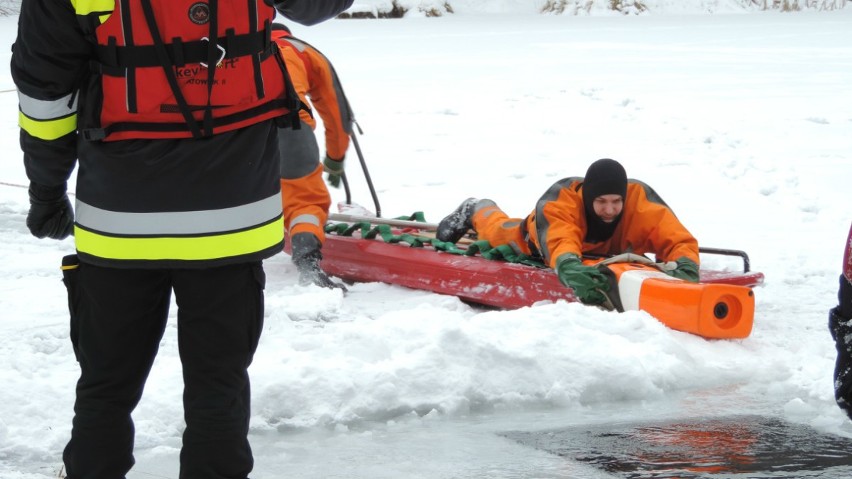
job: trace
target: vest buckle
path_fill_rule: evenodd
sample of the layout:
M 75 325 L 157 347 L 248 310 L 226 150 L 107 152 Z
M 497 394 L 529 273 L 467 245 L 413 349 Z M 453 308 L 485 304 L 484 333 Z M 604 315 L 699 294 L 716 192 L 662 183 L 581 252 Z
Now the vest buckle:
M 226 49 L 222 46 L 217 43 L 216 46 L 220 52 L 220 56 L 215 65 L 215 67 L 219 67 L 224 59 L 226 55 Z M 200 65 L 205 68 L 209 68 L 207 62 L 199 62 Z M 203 42 L 210 42 L 209 38 L 205 36 L 200 39 Z

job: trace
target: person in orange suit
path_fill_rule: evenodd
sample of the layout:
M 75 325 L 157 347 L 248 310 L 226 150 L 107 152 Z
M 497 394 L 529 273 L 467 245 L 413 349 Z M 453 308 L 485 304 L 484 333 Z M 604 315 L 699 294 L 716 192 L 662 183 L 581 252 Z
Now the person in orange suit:
M 329 184 L 338 188 L 344 169 L 344 159 L 349 146 L 352 121 L 352 114 L 338 78 L 329 60 L 314 47 L 292 36 L 290 30 L 285 25 L 273 24 L 272 35 L 303 106 L 299 113 L 300 123 L 299 128 L 280 128 L 279 134 L 281 186 L 285 229 L 290 240 L 292 260 L 299 271 L 301 285 L 315 284 L 322 287 L 346 289 L 342 284 L 332 281 L 319 265 L 322 258 L 321 249 L 325 239 L 324 228 L 332 199 L 322 177 L 325 170 Z M 309 107 L 318 112 L 323 122 L 326 152 L 324 162 L 320 164 L 320 151 L 314 132 L 316 121 Z
M 571 177 L 560 180 L 550 187 L 538 201 L 534 211 L 524 219 L 510 218 L 492 200 L 469 198 L 438 224 L 436 239 L 456 243 L 469 229 L 473 228 L 480 240 L 486 240 L 493 245 L 509 245 L 517 253 L 539 258 L 548 266 L 555 270 L 563 284 L 573 289 L 576 296 L 586 304 L 600 304 L 605 302 L 609 284 L 607 277 L 595 267 L 583 265 L 581 258 L 585 254 L 609 256 L 622 253 L 655 254 L 658 262 L 670 263 L 667 273 L 674 277 L 694 282 L 699 280 L 699 243 L 681 223 L 670 208 L 650 186 L 638 180 L 628 179 L 622 165 L 613 159 L 601 159 L 592 163 L 584 177 Z

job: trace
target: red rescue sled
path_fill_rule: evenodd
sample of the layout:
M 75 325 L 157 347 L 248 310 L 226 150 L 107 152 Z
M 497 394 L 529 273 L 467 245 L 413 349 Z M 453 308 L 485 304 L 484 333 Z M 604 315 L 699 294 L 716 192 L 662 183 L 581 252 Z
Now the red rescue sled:
M 329 274 L 350 282 L 380 282 L 456 296 L 468 302 L 504 309 L 514 309 L 542 302 L 578 301 L 571 289 L 562 285 L 552 270 L 505 262 L 488 260 L 478 256 L 466 256 L 437 251 L 428 246 L 416 248 L 403 244 L 387 243 L 379 239 L 362 239 L 356 232 L 354 236 L 327 235 L 323 250 L 322 268 Z M 751 287 L 762 284 L 763 273 L 749 272 L 748 256 L 739 251 L 702 248 L 703 253 L 734 255 L 742 257 L 744 272 L 701 270 L 701 283 L 692 283 L 673 278 L 658 270 L 646 256 L 631 255 L 605 260 L 615 279 L 610 294 L 614 308 L 620 310 L 644 310 L 671 328 L 715 339 L 745 338 L 751 333 L 754 311 L 754 297 Z M 415 222 L 331 214 L 331 220 L 355 222 L 368 221 L 403 228 L 410 233 L 417 233 L 413 228 L 434 229 L 434 225 Z M 590 264 L 596 264 L 596 260 L 586 260 Z

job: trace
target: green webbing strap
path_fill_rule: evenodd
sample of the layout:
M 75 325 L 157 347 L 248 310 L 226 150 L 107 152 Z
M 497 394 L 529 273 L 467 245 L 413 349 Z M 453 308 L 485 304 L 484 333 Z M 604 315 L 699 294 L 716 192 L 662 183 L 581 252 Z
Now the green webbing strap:
M 541 268 L 546 267 L 541 261 L 530 256 L 518 253 L 508 245 L 499 245 L 493 248 L 488 241 L 482 240 L 473 242 L 465 249 L 460 249 L 453 243 L 440 241 L 434 238 L 420 236 L 408 233 L 394 234 L 390 226 L 385 224 L 373 226 L 368 222 L 360 222 L 352 224 L 342 223 L 326 224 L 325 233 L 343 236 L 352 236 L 357 230 L 361 238 L 370 239 L 380 236 L 384 242 L 393 244 L 398 243 L 406 243 L 411 247 L 420 248 L 426 245 L 431 245 L 435 250 L 457 255 L 474 256 L 478 254 L 485 259 L 526 265 Z M 426 222 L 423 212 L 417 212 L 407 217 L 399 217 L 394 219 L 411 221 Z
M 340 236 L 352 236 L 357 230 L 361 238 L 368 239 L 373 239 L 379 235 L 385 243 L 406 243 L 413 247 L 422 247 L 426 244 L 430 243 L 431 239 L 405 233 L 397 235 L 393 233 L 390 225 L 377 225 L 371 228 L 370 222 L 359 222 L 350 225 L 345 223 L 328 224 L 325 228 L 325 232 L 331 234 L 336 234 Z
M 404 219 L 410 221 L 414 221 L 426 223 L 425 215 L 422 211 L 418 211 L 406 218 L 405 217 L 397 218 L 400 219 Z
M 492 247 L 489 242 L 482 240 L 475 242 L 469 246 L 466 255 L 473 255 L 479 252 L 482 257 L 489 260 L 502 261 L 513 263 L 523 264 L 535 267 L 544 267 L 544 264 L 539 260 L 537 260 L 528 255 L 518 253 L 510 246 L 505 244 Z

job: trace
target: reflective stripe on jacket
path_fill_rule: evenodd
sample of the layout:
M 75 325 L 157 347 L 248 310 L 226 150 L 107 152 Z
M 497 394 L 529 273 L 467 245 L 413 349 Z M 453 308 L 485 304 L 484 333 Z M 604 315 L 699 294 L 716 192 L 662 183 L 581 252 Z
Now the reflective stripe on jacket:
M 208 260 L 220 258 L 237 257 L 266 249 L 281 241 L 280 200 L 277 194 L 255 203 L 217 210 L 145 213 L 127 213 L 108 211 L 89 205 L 82 201 L 76 201 L 77 226 L 74 231 L 78 252 L 99 257 L 120 260 Z
M 260 260 L 281 251 L 284 232 L 280 194 L 277 127 L 272 120 L 204 139 L 146 140 L 127 140 L 115 142 L 80 142 L 80 169 L 77 182 L 75 240 L 81 259 L 91 263 L 121 267 L 123 262 L 139 267 L 187 267 Z
M 281 213 L 277 127 L 271 119 L 199 139 L 128 139 L 120 141 L 80 141 L 79 128 L 100 111 L 88 85 L 93 58 L 95 31 L 112 16 L 115 0 L 27 0 L 21 4 L 18 34 L 12 49 L 11 73 L 20 94 L 21 142 L 27 176 L 33 182 L 50 187 L 66 183 L 77 166 L 75 239 L 81 261 L 113 267 L 174 267 L 203 268 L 220 264 L 263 260 L 282 250 L 283 228 Z M 351 4 L 351 0 L 288 0 L 281 13 L 299 23 L 316 23 L 332 16 Z M 264 1 L 256 4 L 269 13 L 271 8 Z M 219 0 L 219 6 L 237 3 L 231 0 Z M 167 1 L 158 0 L 157 5 L 173 5 Z M 138 0 L 120 0 L 137 6 Z M 174 14 L 186 18 L 186 9 Z
M 21 128 L 30 133 L 33 137 L 48 141 L 57 139 L 76 131 L 77 127 L 77 98 L 69 94 L 61 98 L 52 100 L 41 100 L 30 97 L 23 93 L 19 92 L 19 124 Z

